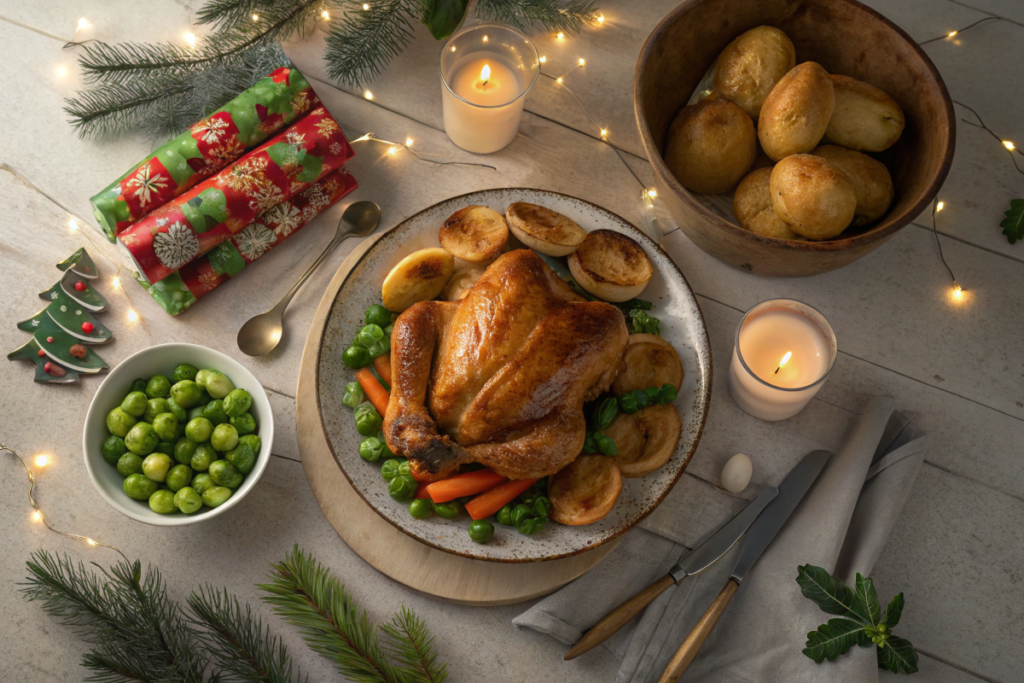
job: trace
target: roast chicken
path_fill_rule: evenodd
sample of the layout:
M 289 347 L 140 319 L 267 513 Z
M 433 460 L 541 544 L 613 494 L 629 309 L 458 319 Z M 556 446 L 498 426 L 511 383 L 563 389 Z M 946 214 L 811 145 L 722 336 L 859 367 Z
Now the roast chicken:
M 572 462 L 583 450 L 586 428 L 583 405 L 608 389 L 622 367 L 628 336 L 623 313 L 611 304 L 585 301 L 532 250 L 517 250 L 498 257 L 460 301 L 424 301 L 411 306 L 397 318 L 391 339 L 392 391 L 383 427 L 389 449 L 409 458 L 412 472 L 422 477 L 447 475 L 466 463 L 478 462 L 511 479 L 538 478 L 556 473 Z

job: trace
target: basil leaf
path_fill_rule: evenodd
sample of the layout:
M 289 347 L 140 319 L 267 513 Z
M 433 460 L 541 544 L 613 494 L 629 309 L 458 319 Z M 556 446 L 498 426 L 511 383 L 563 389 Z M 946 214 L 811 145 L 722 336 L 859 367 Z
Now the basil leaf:
M 468 0 L 425 0 L 424 5 L 424 14 L 421 21 L 428 28 L 435 39 L 440 40 L 447 38 L 458 27 L 467 11 Z
M 592 415 L 593 429 L 596 433 L 604 430 L 612 424 L 617 416 L 619 411 L 618 401 L 614 398 L 606 398 L 595 408 Z
M 803 654 L 820 664 L 825 658 L 832 662 L 840 655 L 849 651 L 854 645 L 867 646 L 873 644 L 865 629 L 865 625 L 849 619 L 841 618 L 829 619 L 827 624 L 819 625 L 818 630 L 808 633 L 808 639 Z
M 879 667 L 895 673 L 914 673 L 918 671 L 918 656 L 914 648 L 908 640 L 894 636 L 890 636 L 877 649 L 877 659 Z
M 841 581 L 831 576 L 827 571 L 822 568 L 808 564 L 798 568 L 798 574 L 797 581 L 801 588 L 803 595 L 813 601 L 826 613 L 850 616 L 859 616 L 853 608 L 854 598 L 852 590 Z
M 880 623 L 881 613 L 881 609 L 879 601 L 872 579 L 863 577 L 860 573 L 857 573 L 856 580 L 856 589 L 854 609 L 863 619 L 869 622 L 872 626 L 876 626 Z
M 881 622 L 891 629 L 898 624 L 904 607 L 904 598 L 902 592 L 893 598 L 887 606 Z

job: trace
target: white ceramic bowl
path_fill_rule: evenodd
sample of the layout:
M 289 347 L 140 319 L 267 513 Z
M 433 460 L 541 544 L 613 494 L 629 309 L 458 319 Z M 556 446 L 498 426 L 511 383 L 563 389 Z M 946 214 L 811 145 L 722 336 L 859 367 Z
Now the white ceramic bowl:
M 125 359 L 110 372 L 99 387 L 88 409 L 83 431 L 83 457 L 92 482 L 103 498 L 114 508 L 133 519 L 156 526 L 178 526 L 196 523 L 219 515 L 239 503 L 258 482 L 269 461 L 273 439 L 273 416 L 267 395 L 256 377 L 239 363 L 222 353 L 202 346 L 184 343 L 167 343 L 146 348 Z M 222 506 L 190 515 L 180 513 L 160 514 L 151 510 L 146 501 L 135 501 L 124 494 L 122 486 L 124 479 L 116 469 L 104 460 L 101 450 L 102 444 L 109 434 L 106 425 L 106 417 L 113 408 L 119 406 L 134 380 L 160 374 L 170 377 L 174 367 L 182 363 L 220 371 L 229 377 L 236 388 L 243 388 L 252 395 L 252 404 L 249 411 L 256 421 L 261 444 L 254 468 L 245 478 L 241 485 Z

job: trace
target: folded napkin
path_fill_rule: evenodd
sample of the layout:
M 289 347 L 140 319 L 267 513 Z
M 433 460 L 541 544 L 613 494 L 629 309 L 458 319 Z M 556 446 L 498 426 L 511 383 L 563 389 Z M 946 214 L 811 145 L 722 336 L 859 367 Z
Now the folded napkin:
M 874 648 L 856 648 L 835 662 L 818 665 L 801 653 L 808 633 L 830 617 L 803 596 L 796 582 L 797 566 L 808 563 L 820 566 L 852 585 L 856 572 L 869 576 L 918 474 L 928 439 L 909 417 L 893 412 L 894 399 L 879 397 L 872 399 L 842 448 L 830 461 L 802 503 L 748 575 L 682 680 L 775 683 L 877 681 L 879 677 Z M 589 627 L 627 598 L 666 574 L 688 549 L 644 528 L 631 531 L 622 544 L 590 572 L 532 607 L 513 621 L 517 627 L 534 629 L 567 644 L 575 643 Z M 622 662 L 615 683 L 653 683 L 659 678 L 672 656 L 728 580 L 738 552 L 738 545 L 713 566 L 663 593 L 640 616 L 603 644 Z M 900 587 L 883 587 L 887 597 Z

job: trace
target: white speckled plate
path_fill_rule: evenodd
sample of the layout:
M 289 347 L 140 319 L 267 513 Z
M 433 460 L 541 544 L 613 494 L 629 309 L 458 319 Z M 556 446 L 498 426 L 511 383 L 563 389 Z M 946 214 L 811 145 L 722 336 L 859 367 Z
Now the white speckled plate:
M 350 271 L 332 306 L 320 341 L 316 380 L 318 406 L 326 438 L 338 464 L 355 489 L 376 512 L 405 533 L 437 549 L 482 560 L 513 562 L 549 560 L 584 552 L 610 540 L 634 527 L 659 504 L 681 475 L 699 442 L 710 400 L 711 382 L 711 354 L 705 324 L 694 295 L 682 274 L 664 251 L 632 224 L 605 209 L 579 199 L 547 191 L 528 189 L 484 190 L 446 200 L 407 219 L 379 239 Z M 449 521 L 435 516 L 421 521 L 409 515 L 406 504 L 390 499 L 378 463 L 367 463 L 358 456 L 360 437 L 355 428 L 352 410 L 340 403 L 345 384 L 354 380 L 354 372 L 340 361 L 342 354 L 362 326 L 365 308 L 381 301 L 381 283 L 398 260 L 419 249 L 439 246 L 438 232 L 446 217 L 468 205 L 486 205 L 503 214 L 509 204 L 520 201 L 540 204 L 568 216 L 586 230 L 609 229 L 628 235 L 642 245 L 654 266 L 654 276 L 640 297 L 654 302 L 653 314 L 661 319 L 661 335 L 673 344 L 682 359 L 685 375 L 676 403 L 684 425 L 677 451 L 668 464 L 645 478 L 624 479 L 623 491 L 614 510 L 601 521 L 587 526 L 571 527 L 549 522 L 539 534 L 524 537 L 513 528 L 497 525 L 494 539 L 488 544 L 476 544 L 467 536 L 468 516 Z M 565 273 L 565 259 L 547 259 Z

